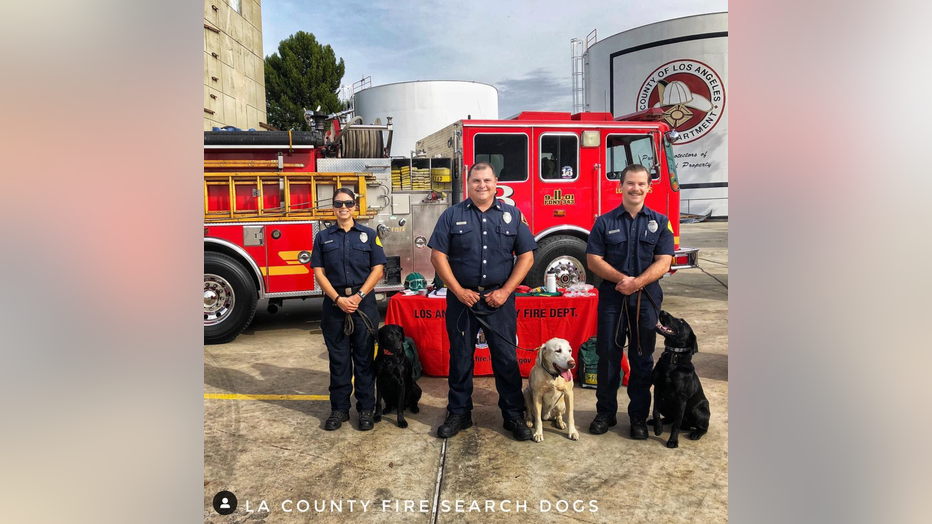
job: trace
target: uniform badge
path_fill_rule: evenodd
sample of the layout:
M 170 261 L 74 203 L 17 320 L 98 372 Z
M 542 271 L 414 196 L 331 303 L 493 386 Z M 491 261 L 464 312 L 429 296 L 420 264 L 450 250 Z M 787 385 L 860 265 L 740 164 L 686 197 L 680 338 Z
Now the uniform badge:
M 650 220 L 647 226 L 648 231 L 651 233 L 655 233 L 658 229 L 658 223 L 654 220 Z
M 506 224 L 510 224 L 512 220 L 512 216 L 511 213 L 506 211 L 503 215 L 503 219 Z
M 368 236 L 366 232 L 361 232 L 359 237 L 361 242 L 366 243 L 368 240 Z M 652 223 L 654 224 L 654 230 L 656 230 L 656 223 Z

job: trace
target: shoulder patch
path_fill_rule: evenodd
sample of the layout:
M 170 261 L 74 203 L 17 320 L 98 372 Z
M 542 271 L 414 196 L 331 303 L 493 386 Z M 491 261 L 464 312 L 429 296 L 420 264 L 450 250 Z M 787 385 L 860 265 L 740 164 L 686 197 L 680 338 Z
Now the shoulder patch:
M 375 240 L 376 245 L 380 247 L 382 247 L 382 244 L 378 235 L 376 235 Z
M 522 224 L 523 224 L 529 227 L 529 224 L 524 213 L 520 213 L 521 219 Z
M 667 229 L 672 233 L 673 233 L 672 222 L 668 220 L 667 223 Z

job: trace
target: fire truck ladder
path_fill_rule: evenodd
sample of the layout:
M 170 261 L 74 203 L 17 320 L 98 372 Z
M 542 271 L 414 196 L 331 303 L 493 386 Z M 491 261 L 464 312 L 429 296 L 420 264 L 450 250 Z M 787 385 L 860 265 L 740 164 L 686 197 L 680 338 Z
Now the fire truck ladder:
M 291 220 L 336 220 L 335 212 L 330 206 L 322 208 L 317 205 L 323 188 L 330 185 L 330 196 L 340 187 L 357 187 L 358 204 L 354 214 L 357 218 L 366 219 L 375 216 L 376 212 L 369 210 L 367 203 L 367 184 L 376 180 L 372 173 L 267 172 L 209 172 L 215 168 L 244 168 L 278 167 L 277 161 L 267 166 L 265 161 L 224 161 L 224 165 L 205 161 L 204 186 L 204 222 Z M 297 164 L 290 165 L 284 167 L 304 167 Z

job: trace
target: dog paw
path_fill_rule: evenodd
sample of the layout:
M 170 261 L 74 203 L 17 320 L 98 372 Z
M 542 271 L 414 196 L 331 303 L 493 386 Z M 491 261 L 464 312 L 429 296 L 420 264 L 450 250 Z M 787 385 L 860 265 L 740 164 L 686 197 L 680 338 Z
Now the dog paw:
M 704 430 L 698 430 L 698 429 L 690 432 L 688 436 L 689 440 L 698 440 L 707 432 Z
M 578 441 L 579 439 L 579 435 L 578 431 L 574 430 L 568 433 L 568 438 L 571 440 Z
M 399 420 L 398 423 L 398 427 L 403 429 L 408 427 L 408 424 L 406 420 Z
M 381 421 L 382 420 L 382 416 L 380 414 L 376 414 L 373 418 L 373 421 L 377 423 Z
M 566 429 L 567 426 L 563 420 L 559 418 L 557 418 L 553 420 L 553 425 L 557 428 L 561 430 Z
M 666 443 L 666 447 L 669 448 L 677 448 L 678 446 L 678 439 L 675 440 L 671 438 Z
M 411 412 L 415 414 L 419 413 L 420 410 L 416 405 L 411 407 Z
M 544 438 L 542 432 L 538 432 L 533 434 L 533 441 L 536 442 L 542 442 Z
M 525 422 L 528 428 L 533 428 L 534 426 L 534 422 L 531 420 L 526 420 Z

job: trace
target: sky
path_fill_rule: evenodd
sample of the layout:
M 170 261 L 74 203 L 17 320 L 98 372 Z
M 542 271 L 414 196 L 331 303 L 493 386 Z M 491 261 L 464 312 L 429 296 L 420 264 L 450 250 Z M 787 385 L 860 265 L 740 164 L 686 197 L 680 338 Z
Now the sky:
M 332 45 L 338 59 L 343 58 L 347 69 L 342 82 L 348 86 L 364 77 L 371 77 L 372 86 L 417 80 L 462 80 L 482 82 L 495 86 L 499 93 L 499 117 L 504 118 L 525 110 L 572 111 L 571 38 L 584 39 L 595 28 L 600 40 L 629 29 L 658 21 L 698 14 L 727 11 L 727 0 L 694 0 L 690 1 L 646 0 L 587 1 L 483 0 L 461 1 L 416 0 L 375 1 L 262 0 L 263 53 L 267 56 L 277 52 L 278 43 L 299 30 L 313 33 L 320 43 Z

